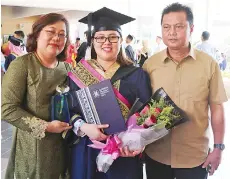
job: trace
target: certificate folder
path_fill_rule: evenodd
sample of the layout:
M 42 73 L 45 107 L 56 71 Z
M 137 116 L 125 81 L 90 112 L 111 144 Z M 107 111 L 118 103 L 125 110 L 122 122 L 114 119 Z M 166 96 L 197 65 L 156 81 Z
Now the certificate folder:
M 108 128 L 104 129 L 104 132 L 108 135 L 114 134 L 120 132 L 125 131 L 126 129 L 125 121 L 123 117 L 117 100 L 111 83 L 110 80 L 104 80 L 104 81 L 88 86 L 90 87 L 83 88 L 77 91 L 76 92 L 77 97 L 84 117 L 87 123 L 94 124 L 109 124 Z

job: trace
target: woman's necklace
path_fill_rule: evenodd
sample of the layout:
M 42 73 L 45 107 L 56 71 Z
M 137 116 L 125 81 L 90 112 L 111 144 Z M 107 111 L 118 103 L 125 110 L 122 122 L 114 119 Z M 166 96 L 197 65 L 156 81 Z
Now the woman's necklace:
M 96 60 L 95 59 L 97 67 L 99 68 L 104 72 L 105 72 L 117 62 L 115 61 L 114 60 L 114 64 L 113 62 L 107 69 L 104 69 L 102 65 Z
M 56 61 L 56 63 L 54 67 L 51 67 L 45 64 L 44 63 L 37 53 L 36 51 L 35 54 L 39 61 L 42 65 L 48 68 L 56 68 L 58 66 L 59 62 L 60 61 Z

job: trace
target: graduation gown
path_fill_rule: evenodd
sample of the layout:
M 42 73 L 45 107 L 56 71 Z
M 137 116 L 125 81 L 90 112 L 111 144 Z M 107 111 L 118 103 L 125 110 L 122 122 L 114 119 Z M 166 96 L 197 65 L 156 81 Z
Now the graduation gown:
M 78 143 L 72 146 L 71 151 L 71 161 L 72 159 L 71 168 L 71 178 L 74 179 L 139 179 L 143 178 L 142 172 L 143 170 L 142 163 L 139 156 L 133 157 L 120 157 L 114 161 L 107 173 L 98 172 L 96 164 L 96 158 L 100 151 L 100 150 L 88 147 L 91 142 L 89 138 L 87 136 L 78 138 Z M 132 68 L 136 68 L 132 73 L 114 82 L 113 85 L 128 101 L 132 105 L 136 99 L 136 98 L 140 98 L 140 102 L 146 102 L 150 98 L 151 94 L 151 88 L 149 78 L 146 72 L 145 72 L 140 68 L 134 67 Z M 89 61 L 82 63 L 78 63 L 76 70 L 72 73 L 76 76 L 79 77 L 80 81 L 85 83 L 86 86 L 93 83 L 96 83 L 97 79 L 95 72 L 102 76 L 106 79 L 111 79 L 121 66 L 117 62 L 105 72 L 102 71 L 99 64 L 94 60 Z M 81 112 L 80 107 L 75 96 L 73 92 L 81 88 L 74 82 L 69 78 L 69 84 L 72 94 L 72 98 L 70 107 L 71 115 L 78 114 L 83 116 Z M 126 107 L 121 107 L 122 113 L 125 119 L 129 109 L 125 108 Z M 91 69 L 94 72 L 90 73 Z

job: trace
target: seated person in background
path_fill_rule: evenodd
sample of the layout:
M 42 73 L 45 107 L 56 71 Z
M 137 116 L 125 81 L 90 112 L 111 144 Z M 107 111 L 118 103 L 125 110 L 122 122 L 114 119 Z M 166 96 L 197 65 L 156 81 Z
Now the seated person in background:
M 13 36 L 10 36 L 7 43 L 3 44 L 2 48 L 3 54 L 4 54 L 6 59 L 5 62 L 5 69 L 7 70 L 10 64 L 16 57 L 26 54 L 25 47 L 23 40 L 24 39 L 24 35 L 23 31 L 15 31 Z

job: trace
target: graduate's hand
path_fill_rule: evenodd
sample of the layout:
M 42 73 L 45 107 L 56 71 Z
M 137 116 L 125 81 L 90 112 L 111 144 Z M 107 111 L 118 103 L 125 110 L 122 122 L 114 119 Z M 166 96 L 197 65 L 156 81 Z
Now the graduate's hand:
M 122 157 L 134 157 L 139 154 L 144 150 L 142 149 L 143 150 L 130 151 L 127 146 L 123 148 L 120 148 L 120 153 Z
M 83 132 L 92 140 L 102 141 L 107 139 L 108 135 L 107 137 L 105 134 L 103 134 L 101 130 L 105 128 L 107 128 L 110 126 L 107 124 L 99 125 L 93 124 L 89 124 L 85 123 L 81 126 L 80 130 Z
M 73 127 L 68 125 L 70 124 L 56 120 L 55 120 L 51 122 L 48 122 L 47 129 L 46 127 L 46 132 L 55 133 L 60 133 L 66 130 L 68 130 L 72 128 Z

